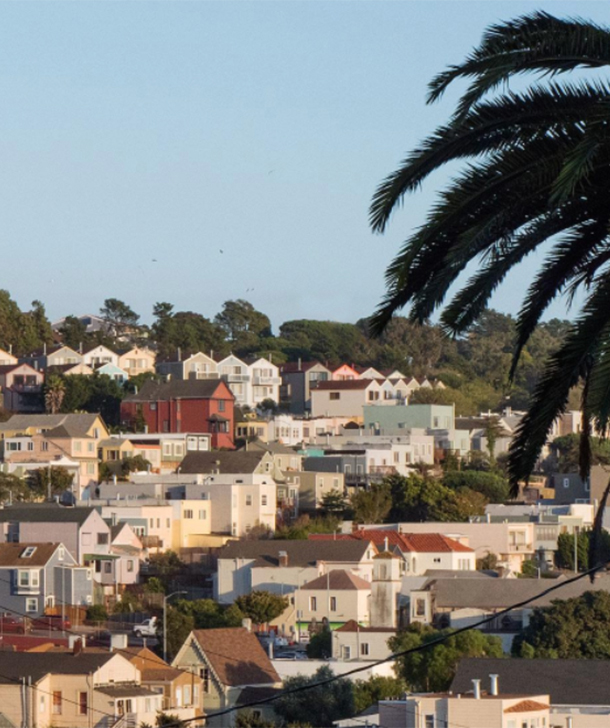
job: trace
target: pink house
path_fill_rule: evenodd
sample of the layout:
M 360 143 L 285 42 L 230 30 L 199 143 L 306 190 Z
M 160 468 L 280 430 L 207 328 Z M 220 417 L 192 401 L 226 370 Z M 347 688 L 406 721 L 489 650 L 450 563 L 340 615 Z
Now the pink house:
M 36 370 L 28 364 L 21 364 L 0 366 L 0 389 L 4 409 L 13 412 L 20 412 L 29 413 L 42 411 L 43 405 L 41 396 L 44 377 L 42 372 Z
M 353 367 L 346 364 L 343 364 L 333 371 L 331 376 L 333 381 L 344 381 L 355 380 L 360 378 L 358 371 Z

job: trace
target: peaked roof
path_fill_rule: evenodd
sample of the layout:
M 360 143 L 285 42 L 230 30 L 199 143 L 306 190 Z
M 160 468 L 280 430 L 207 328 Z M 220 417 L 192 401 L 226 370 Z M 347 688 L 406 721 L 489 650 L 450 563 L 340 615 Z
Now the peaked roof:
M 0 567 L 12 567 L 19 566 L 25 568 L 30 567 L 45 566 L 59 546 L 59 543 L 2 543 L 0 546 Z M 25 556 L 26 549 L 33 549 L 31 556 Z
M 336 590 L 371 590 L 371 584 L 362 578 L 352 573 L 345 570 L 333 570 L 328 573 L 320 576 L 305 584 L 300 588 L 303 590 L 323 590 L 327 589 Z
M 257 451 L 264 451 L 276 455 L 286 454 L 293 455 L 298 454 L 295 448 L 289 447 L 279 442 L 270 442 L 268 443 L 257 440 L 248 444 L 243 450 L 248 452 Z
M 250 474 L 255 472 L 265 457 L 266 451 L 259 450 L 255 452 L 241 450 L 237 451 L 194 451 L 187 454 L 179 465 L 181 474 L 206 474 L 217 472 L 224 474 L 229 473 L 233 474 L 238 473 Z
M 455 693 L 472 691 L 472 679 L 483 679 L 482 687 L 487 688 L 489 684 L 489 675 L 497 673 L 500 692 L 509 694 L 550 695 L 552 705 L 587 705 L 610 706 L 610 682 L 599 678 L 608 668 L 608 660 L 570 659 L 547 659 L 465 658 L 460 661 L 450 689 Z
M 244 628 L 222 628 L 218 629 L 194 630 L 191 634 L 198 643 L 219 679 L 224 685 L 234 687 L 240 686 L 273 684 L 281 682 L 280 678 L 269 658 L 256 636 Z
M 516 713 L 540 711 L 544 710 L 548 710 L 551 706 L 529 699 L 525 699 L 514 705 L 504 710 L 504 713 Z
M 279 365 L 280 372 L 283 373 L 305 372 L 312 368 L 316 366 L 320 366 L 327 370 L 330 374 L 330 369 L 317 360 L 312 361 L 304 362 L 289 362 Z
M 222 559 L 242 558 L 248 560 L 253 560 L 258 567 L 279 567 L 279 552 L 285 552 L 288 558 L 288 565 L 301 567 L 313 565 L 319 562 L 359 562 L 364 559 L 369 546 L 369 542 L 363 541 L 356 541 L 272 540 L 262 540 L 258 541 L 230 541 L 221 550 L 218 557 Z
M 61 425 L 69 427 L 72 432 L 78 433 L 77 436 L 84 436 L 88 431 L 101 416 L 95 413 L 70 413 L 68 414 L 20 414 L 14 415 L 7 421 L 0 424 L 0 431 L 24 430 L 31 428 L 50 430 Z
M 66 507 L 53 503 L 33 503 L 0 507 L 0 522 L 16 521 L 29 523 L 36 522 L 44 523 L 53 522 L 73 522 L 82 525 L 87 519 L 94 512 L 95 508 L 81 507 Z
M 156 382 L 149 379 L 138 392 L 125 397 L 123 401 L 128 402 L 159 401 L 178 398 L 183 399 L 208 399 L 213 397 L 219 389 L 224 389 L 228 398 L 235 399 L 223 379 L 189 379 L 183 380 L 173 379 L 168 382 Z
M 387 627 L 362 627 L 356 620 L 350 619 L 345 624 L 333 631 L 343 632 L 380 633 L 389 633 L 394 634 L 397 632 L 397 628 Z
M 0 652 L 0 683 L 9 684 L 20 683 L 24 675 L 31 676 L 33 681 L 36 682 L 48 674 L 78 675 L 87 675 L 94 672 L 116 656 L 116 654 L 108 652 L 82 652 L 76 655 L 71 652 L 62 653 L 58 652 Z
M 397 547 L 404 553 L 436 553 L 453 552 L 474 553 L 473 549 L 456 540 L 440 534 L 418 534 L 400 533 L 396 531 L 381 529 L 359 529 L 348 534 L 311 534 L 308 539 L 315 540 L 328 540 L 332 539 L 349 540 L 360 540 L 373 541 L 377 547 L 384 547 L 387 540 L 388 546 Z

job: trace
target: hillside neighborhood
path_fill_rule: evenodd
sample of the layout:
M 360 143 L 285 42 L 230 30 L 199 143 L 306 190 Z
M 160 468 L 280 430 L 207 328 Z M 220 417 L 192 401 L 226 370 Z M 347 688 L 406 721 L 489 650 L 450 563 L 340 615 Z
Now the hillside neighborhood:
M 268 357 L 181 350 L 163 357 L 154 343 L 134 343 L 136 330 L 112 334 L 115 343 L 72 347 L 61 341 L 67 330 L 59 325 L 52 344 L 22 355 L 9 344 L 0 350 L 3 420 L 0 424 L 0 610 L 0 685 L 7 725 L 29 725 L 34 711 L 39 725 L 93 726 L 156 725 L 266 726 L 308 722 L 306 705 L 290 699 L 290 688 L 334 677 L 325 698 L 331 707 L 311 725 L 468 726 L 472 701 L 482 700 L 489 726 L 522 728 L 610 726 L 610 699 L 589 682 L 584 693 L 556 688 L 577 669 L 577 644 L 562 654 L 539 632 L 548 612 L 563 604 L 610 612 L 610 578 L 603 570 L 586 579 L 589 539 L 606 480 L 602 454 L 586 480 L 579 477 L 572 456 L 583 418 L 578 410 L 567 411 L 554 423 L 534 477 L 511 496 L 503 461 L 525 412 L 510 408 L 462 415 L 442 377 L 343 362 L 298 359 L 281 364 Z M 98 411 L 69 410 L 65 404 L 75 382 L 123 388 L 112 424 Z M 391 657 L 439 635 L 455 640 L 454 655 L 443 668 L 410 664 L 409 657 Z M 100 318 L 95 325 L 109 337 L 109 321 Z M 424 723 L 410 723 L 409 714 L 424 716 Z M 466 630 L 467 643 L 450 635 Z

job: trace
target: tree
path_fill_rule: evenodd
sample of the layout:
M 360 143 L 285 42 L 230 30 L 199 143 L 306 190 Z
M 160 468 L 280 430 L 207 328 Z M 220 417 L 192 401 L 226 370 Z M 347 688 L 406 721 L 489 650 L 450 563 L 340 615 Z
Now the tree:
M 500 560 L 499 557 L 495 553 L 488 551 L 485 556 L 477 560 L 476 566 L 478 570 L 495 570 L 497 567 Z
M 497 637 L 489 636 L 478 630 L 474 629 L 467 632 L 452 634 L 452 630 L 436 630 L 429 626 L 415 623 L 388 640 L 388 644 L 393 653 L 418 647 L 436 640 L 443 636 L 448 636 L 445 641 L 427 649 L 409 654 L 399 658 L 396 667 L 397 675 L 405 681 L 409 690 L 417 692 L 435 692 L 447 690 L 453 678 L 459 661 L 465 657 L 503 657 L 502 641 Z
M 468 470 L 455 471 L 445 472 L 442 479 L 443 484 L 448 487 L 455 490 L 466 487 L 481 494 L 491 503 L 504 503 L 509 497 L 509 485 L 507 479 L 496 473 Z
M 327 627 L 323 627 L 322 630 L 316 633 L 312 634 L 309 642 L 306 647 L 306 651 L 308 659 L 329 659 L 332 655 L 332 631 Z
M 78 352 L 80 345 L 88 341 L 89 337 L 87 333 L 87 327 L 82 321 L 73 315 L 65 316 L 62 326 L 59 331 L 62 337 L 62 342 Z
M 99 413 L 106 424 L 111 425 L 118 425 L 120 420 L 120 404 L 126 392 L 118 382 L 108 376 L 95 373 L 91 376 L 81 375 L 72 375 L 64 378 L 65 392 L 60 410 L 66 413 L 80 411 Z
M 610 593 L 603 591 L 585 593 L 578 597 L 565 600 L 555 600 L 550 607 L 534 609 L 527 627 L 514 640 L 512 650 L 514 656 L 561 659 L 579 658 L 588 659 L 610 659 L 610 640 L 607 627 L 610 617 Z
M 31 500 L 32 496 L 32 492 L 28 486 L 26 481 L 14 474 L 0 473 L 0 501 L 3 503 L 14 501 L 24 501 Z
M 558 536 L 557 543 L 557 549 L 555 553 L 556 563 L 559 568 L 574 570 L 575 566 L 574 559 L 574 553 L 575 537 L 573 534 L 563 533 Z M 577 548 L 578 570 L 583 571 L 589 569 L 589 557 L 592 534 L 592 530 L 584 530 L 577 534 Z M 604 529 L 601 535 L 600 558 L 603 563 L 610 561 L 610 533 Z
M 134 456 L 126 458 L 121 461 L 121 471 L 124 477 L 133 472 L 149 472 L 152 465 L 143 455 L 139 454 Z
M 236 627 L 241 625 L 244 614 L 234 605 L 228 608 L 219 604 L 211 599 L 198 599 L 196 600 L 178 600 L 175 604 L 175 608 L 193 618 L 195 629 L 209 629 L 227 627 Z
M 354 694 L 352 682 L 346 678 L 341 678 L 331 683 L 321 685 L 304 690 L 302 688 L 332 679 L 334 672 L 327 666 L 322 666 L 310 677 L 300 675 L 284 679 L 284 694 L 274 704 L 276 713 L 282 718 L 285 723 L 306 723 L 316 728 L 323 728 L 332 725 L 334 721 L 352 717 L 355 712 Z M 289 692 L 300 688 L 300 692 Z
M 352 495 L 350 501 L 350 505 L 352 512 L 353 520 L 358 523 L 365 523 L 367 524 L 384 522 L 390 511 L 392 506 L 391 493 L 390 489 L 386 483 L 373 483 L 369 490 L 359 490 Z
M 278 404 L 274 400 L 270 398 L 264 398 L 258 406 L 258 409 L 269 414 L 273 415 L 277 412 L 278 408 Z
M 108 327 L 108 331 L 115 337 L 119 339 L 123 338 L 127 333 L 131 333 L 138 327 L 139 315 L 135 313 L 131 307 L 121 300 L 114 298 L 109 298 L 104 301 L 104 305 L 100 309 L 100 313 Z
M 250 618 L 255 625 L 259 625 L 268 624 L 277 618 L 288 608 L 289 604 L 288 598 L 263 590 L 256 590 L 236 598 L 235 603 L 244 616 Z
M 237 715 L 234 724 L 236 728 L 276 728 L 275 722 L 264 719 L 260 714 L 250 710 L 242 710 Z
M 60 495 L 66 491 L 71 490 L 74 478 L 74 474 L 69 472 L 65 467 L 59 466 L 53 466 L 51 467 L 45 467 L 33 470 L 28 473 L 28 485 L 33 495 L 39 498 L 47 498 L 49 493 L 49 482 L 51 496 Z
M 251 353 L 257 349 L 260 339 L 271 336 L 271 326 L 270 319 L 264 314 L 256 310 L 252 304 L 242 299 L 226 301 L 223 305 L 222 311 L 215 317 L 214 322 L 224 333 L 234 352 L 239 355 L 243 355 Z
M 440 317 L 444 331 L 461 336 L 479 320 L 494 290 L 524 257 L 544 246 L 549 246 L 517 316 L 508 375 L 513 381 L 521 355 L 550 302 L 564 290 L 572 294 L 584 287 L 587 295 L 577 318 L 570 324 L 558 349 L 548 357 L 534 391 L 530 406 L 510 449 L 509 468 L 513 492 L 532 472 L 556 417 L 563 411 L 573 387 L 582 381 L 584 421 L 581 475 L 589 473 L 589 459 L 586 444 L 592 420 L 599 432 L 606 432 L 610 423 L 610 390 L 607 385 L 610 362 L 610 272 L 606 271 L 609 215 L 607 196 L 610 143 L 606 134 L 609 92 L 607 84 L 580 79 L 569 85 L 547 80 L 560 73 L 610 64 L 610 30 L 585 21 L 558 19 L 542 11 L 493 26 L 466 60 L 439 74 L 430 84 L 428 101 L 436 101 L 457 78 L 470 82 L 449 122 L 435 130 L 376 191 L 371 206 L 371 225 L 381 233 L 407 193 L 416 190 L 429 174 L 455 159 L 463 163 L 462 172 L 453 178 L 431 211 L 427 221 L 408 240 L 387 271 L 387 294 L 370 322 L 375 333 L 383 330 L 396 310 L 408 305 L 411 320 L 423 322 L 445 301 L 454 282 L 471 261 L 482 261 L 479 267 L 447 304 Z M 510 80 L 531 73 L 547 81 L 518 92 L 511 89 Z
M 331 490 L 324 494 L 321 500 L 321 509 L 324 515 L 329 516 L 342 516 L 346 508 L 346 503 L 344 495 L 338 490 Z
M 375 705 L 381 700 L 400 697 L 406 691 L 406 684 L 401 678 L 389 677 L 379 675 L 375 675 L 366 680 L 356 680 L 354 683 L 354 693 L 356 714 L 360 713 L 370 706 Z
M 166 631 L 167 639 L 167 652 L 169 660 L 173 659 L 186 640 L 191 631 L 194 629 L 194 618 L 170 606 L 166 609 L 167 627 Z M 160 619 L 158 626 L 158 636 L 161 642 L 163 638 L 163 625 Z
M 60 411 L 65 396 L 66 386 L 63 378 L 56 374 L 52 374 L 47 377 L 44 388 L 44 399 L 46 412 L 50 414 L 56 414 Z

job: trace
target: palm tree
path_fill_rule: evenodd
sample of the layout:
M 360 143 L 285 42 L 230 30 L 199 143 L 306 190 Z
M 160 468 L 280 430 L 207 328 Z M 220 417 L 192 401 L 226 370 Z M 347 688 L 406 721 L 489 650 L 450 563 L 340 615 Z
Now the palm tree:
M 66 388 L 64 381 L 59 375 L 51 374 L 46 382 L 44 394 L 45 406 L 47 413 L 54 414 L 58 413 L 60 410 L 64 399 Z
M 571 387 L 583 382 L 583 432 L 580 463 L 583 476 L 589 471 L 591 425 L 603 434 L 610 429 L 610 86 L 607 78 L 578 77 L 568 82 L 558 76 L 577 69 L 602 69 L 610 65 L 610 30 L 582 20 L 564 20 L 539 12 L 488 28 L 479 46 L 461 64 L 450 67 L 430 82 L 428 102 L 437 101 L 453 81 L 466 78 L 470 82 L 448 123 L 435 130 L 376 190 L 369 215 L 374 231 L 384 231 L 393 212 L 428 175 L 449 162 L 460 161 L 464 167 L 441 192 L 424 225 L 409 237 L 387 271 L 387 294 L 370 322 L 373 333 L 382 331 L 397 310 L 408 305 L 411 320 L 423 322 L 446 301 L 440 320 L 447 335 L 463 334 L 484 311 L 494 290 L 511 270 L 532 253 L 543 247 L 544 257 L 534 280 L 526 291 L 517 318 L 517 333 L 511 370 L 512 379 L 523 348 L 550 302 L 564 292 L 571 299 L 582 288 L 587 296 L 559 349 L 549 360 L 510 451 L 509 468 L 513 490 L 531 474 L 554 420 L 565 408 Z M 449 301 L 447 292 L 469 263 L 478 262 L 476 271 Z M 531 73 L 537 81 L 518 92 L 508 89 L 509 80 Z

